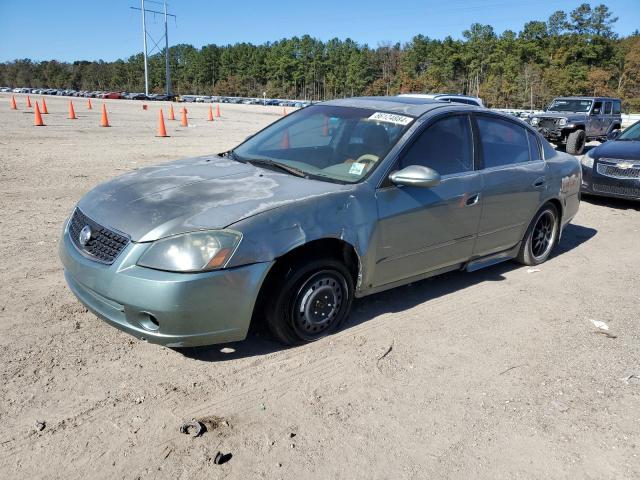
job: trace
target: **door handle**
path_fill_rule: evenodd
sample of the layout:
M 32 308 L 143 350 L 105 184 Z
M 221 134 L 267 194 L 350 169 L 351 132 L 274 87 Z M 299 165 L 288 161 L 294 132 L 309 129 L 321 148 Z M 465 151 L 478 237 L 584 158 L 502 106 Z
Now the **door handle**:
M 477 204 L 480 198 L 480 194 L 478 193 L 468 197 L 465 202 L 465 206 L 472 206 Z
M 533 184 L 534 187 L 538 188 L 544 186 L 546 182 L 544 178 L 538 178 Z

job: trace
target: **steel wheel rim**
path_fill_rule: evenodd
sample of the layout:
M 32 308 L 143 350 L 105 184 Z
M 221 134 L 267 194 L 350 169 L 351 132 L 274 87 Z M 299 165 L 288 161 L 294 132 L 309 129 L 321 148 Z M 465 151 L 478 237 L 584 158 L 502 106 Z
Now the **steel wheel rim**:
M 315 338 L 325 333 L 331 326 L 335 324 L 346 298 L 346 286 L 344 280 L 333 272 L 323 271 L 315 274 L 304 283 L 296 295 L 293 307 L 293 317 L 294 325 L 299 334 L 305 338 Z
M 531 243 L 531 250 L 534 258 L 538 259 L 542 258 L 548 254 L 553 244 L 553 240 L 555 235 L 555 228 L 556 224 L 555 217 L 548 209 L 539 216 L 532 232 Z

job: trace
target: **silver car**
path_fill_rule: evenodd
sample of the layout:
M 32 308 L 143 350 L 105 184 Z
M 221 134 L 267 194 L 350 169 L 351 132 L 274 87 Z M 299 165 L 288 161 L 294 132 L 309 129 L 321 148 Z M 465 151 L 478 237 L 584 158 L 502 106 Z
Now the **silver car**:
M 336 330 L 347 319 L 353 299 L 452 270 L 474 270 L 512 259 L 531 266 L 546 261 L 565 227 L 578 210 L 581 169 L 575 157 L 555 151 L 535 130 L 517 119 L 474 106 L 409 97 L 374 97 L 337 100 L 314 105 L 280 119 L 229 152 L 174 162 L 132 172 L 98 186 L 81 199 L 65 225 L 59 251 L 69 287 L 91 311 L 114 326 L 149 342 L 178 347 L 244 340 L 252 319 L 265 322 L 277 339 L 290 345 L 313 341 Z

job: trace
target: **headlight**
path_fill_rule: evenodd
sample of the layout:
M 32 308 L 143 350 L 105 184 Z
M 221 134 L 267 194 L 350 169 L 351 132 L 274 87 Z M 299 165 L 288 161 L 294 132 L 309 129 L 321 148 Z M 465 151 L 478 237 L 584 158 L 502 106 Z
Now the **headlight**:
M 531 125 L 538 125 L 539 121 L 539 118 L 537 117 L 533 117 L 531 120 Z
M 229 230 L 219 230 L 215 231 L 206 231 L 183 234 L 156 241 L 147 249 L 138 261 L 138 265 L 145 267 L 161 270 L 177 272 L 199 272 L 224 268 L 237 248 L 242 238 L 240 233 Z
M 561 118 L 558 123 L 559 126 L 565 126 L 567 123 L 567 119 L 565 118 Z
M 581 160 L 581 164 L 586 167 L 591 169 L 592 167 L 593 169 L 594 162 L 594 158 L 591 156 L 594 149 L 590 149 L 586 154 L 582 156 Z

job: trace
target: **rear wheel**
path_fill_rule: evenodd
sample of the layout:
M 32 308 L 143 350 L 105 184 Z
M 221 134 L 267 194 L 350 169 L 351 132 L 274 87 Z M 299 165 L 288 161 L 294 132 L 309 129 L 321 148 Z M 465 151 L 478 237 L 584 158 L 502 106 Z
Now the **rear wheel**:
M 566 152 L 575 155 L 580 155 L 583 153 L 586 141 L 586 135 L 584 130 L 576 130 L 568 135 L 566 143 Z
M 299 261 L 284 269 L 272 286 L 266 300 L 266 318 L 269 329 L 278 340 L 289 345 L 294 345 L 311 342 L 323 337 L 337 330 L 349 314 L 353 299 L 354 289 L 352 275 L 340 261 L 328 258 L 307 262 Z
M 547 260 L 551 253 L 557 242 L 559 230 L 559 216 L 555 207 L 550 204 L 546 204 L 543 208 L 539 210 L 529 226 L 517 257 L 517 261 L 526 265 L 537 265 L 542 263 Z

